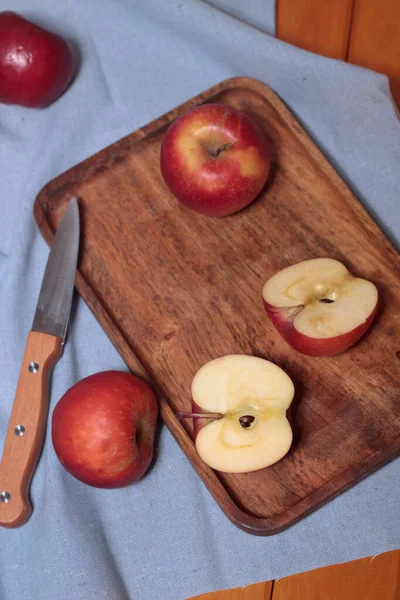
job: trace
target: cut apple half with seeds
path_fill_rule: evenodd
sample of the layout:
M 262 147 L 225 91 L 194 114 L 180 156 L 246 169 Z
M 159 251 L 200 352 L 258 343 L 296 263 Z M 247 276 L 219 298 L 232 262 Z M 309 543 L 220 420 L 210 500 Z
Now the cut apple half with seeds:
M 276 329 L 291 346 L 303 354 L 314 356 L 331 356 L 343 352 L 360 339 L 370 326 L 376 313 L 378 301 L 378 290 L 372 282 L 353 276 L 341 262 L 328 258 L 318 258 L 300 262 L 283 269 L 271 277 L 263 286 L 262 295 L 267 314 Z
M 213 360 L 204 365 L 196 374 L 192 383 L 193 412 L 178 413 L 180 418 L 193 417 L 196 449 L 202 460 L 215 470 L 230 473 L 245 473 L 268 467 L 283 458 L 289 450 L 292 442 L 292 431 L 286 413 L 294 397 L 294 386 L 289 376 L 279 367 L 271 362 L 261 358 L 245 355 L 228 355 Z

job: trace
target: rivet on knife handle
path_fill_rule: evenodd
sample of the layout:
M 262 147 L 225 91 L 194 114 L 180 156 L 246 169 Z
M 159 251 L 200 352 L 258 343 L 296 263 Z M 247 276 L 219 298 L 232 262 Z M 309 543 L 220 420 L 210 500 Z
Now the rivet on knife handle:
M 5 441 L 2 458 L 0 465 L 0 525 L 7 527 L 17 527 L 26 522 L 32 512 L 32 508 L 29 498 L 29 490 L 31 481 L 43 443 L 47 423 L 49 395 L 49 379 L 52 368 L 62 354 L 62 339 L 51 335 L 31 331 L 28 337 L 11 415 Z

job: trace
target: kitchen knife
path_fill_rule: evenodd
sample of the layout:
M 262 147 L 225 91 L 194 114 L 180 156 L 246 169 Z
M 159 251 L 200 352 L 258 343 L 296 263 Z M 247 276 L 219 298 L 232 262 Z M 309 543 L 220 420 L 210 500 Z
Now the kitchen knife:
M 43 279 L 32 327 L 27 339 L 19 378 L 0 465 L 0 526 L 12 528 L 20 526 L 28 520 L 32 512 L 32 508 L 29 498 L 29 488 L 43 444 L 48 413 L 49 399 L 49 381 L 51 370 L 62 354 L 73 294 L 79 243 L 79 211 L 76 199 L 72 198 L 69 202 L 59 224 L 51 248 Z

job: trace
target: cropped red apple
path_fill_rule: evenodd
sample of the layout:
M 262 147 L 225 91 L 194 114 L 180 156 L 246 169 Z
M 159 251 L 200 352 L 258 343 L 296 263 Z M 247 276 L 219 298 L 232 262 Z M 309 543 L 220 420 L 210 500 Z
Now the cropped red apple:
M 63 465 L 74 477 L 91 486 L 102 488 L 118 488 L 135 482 L 142 477 L 149 467 L 153 454 L 154 437 L 158 413 L 158 406 L 154 393 L 146 383 L 137 377 L 120 371 L 104 371 L 82 379 L 70 388 L 56 405 L 52 417 L 52 440 L 55 452 Z
M 219 104 L 203 104 L 185 113 L 174 121 L 169 127 L 162 140 L 160 159 L 161 174 L 169 190 L 180 203 L 204 215 L 222 217 L 240 210 L 252 202 L 260 192 L 266 182 L 270 167 L 270 147 L 260 127 L 250 118 L 242 112 L 231 107 Z
M 15 104 L 33 108 L 44 107 L 55 101 L 65 90 L 70 83 L 74 75 L 76 67 L 72 50 L 68 42 L 60 36 L 24 18 L 20 15 L 11 11 L 0 12 L 0 102 L 8 104 Z
M 268 317 L 285 340 L 295 349 L 304 354 L 314 356 L 332 356 L 343 352 L 360 339 L 370 326 L 377 311 L 378 293 L 376 286 L 367 280 L 353 276 L 341 262 L 327 258 L 318 258 L 300 262 L 283 269 L 270 278 L 263 287 L 262 296 Z
M 208 362 L 196 373 L 192 383 L 192 412 L 179 412 L 178 418 L 193 418 L 195 443 L 197 451 L 204 462 L 214 469 L 224 472 L 235 473 L 251 472 L 270 466 L 285 456 L 289 450 L 292 442 L 292 430 L 286 414 L 294 397 L 294 386 L 290 378 L 281 368 L 269 361 L 257 357 L 244 355 L 227 355 Z

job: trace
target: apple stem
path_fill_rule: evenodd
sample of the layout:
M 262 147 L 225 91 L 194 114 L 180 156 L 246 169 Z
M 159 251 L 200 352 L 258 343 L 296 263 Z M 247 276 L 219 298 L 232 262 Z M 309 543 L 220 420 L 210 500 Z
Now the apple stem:
M 225 150 L 227 150 L 233 145 L 229 143 L 225 143 L 220 146 L 213 152 L 211 152 L 214 157 L 218 157 L 221 152 Z
M 212 419 L 214 420 L 222 418 L 224 416 L 220 413 L 200 413 L 181 411 L 175 414 L 177 415 L 178 419 L 193 418 L 199 418 Z

